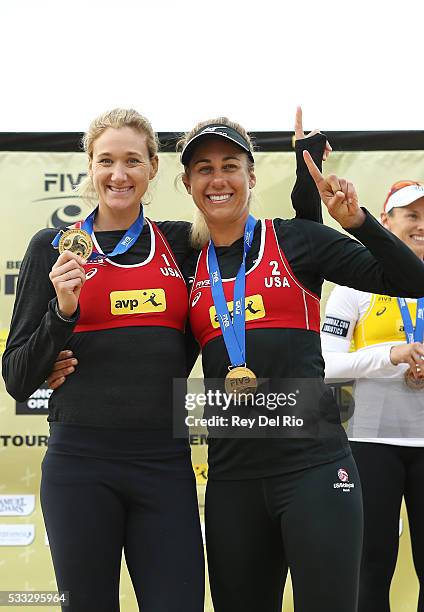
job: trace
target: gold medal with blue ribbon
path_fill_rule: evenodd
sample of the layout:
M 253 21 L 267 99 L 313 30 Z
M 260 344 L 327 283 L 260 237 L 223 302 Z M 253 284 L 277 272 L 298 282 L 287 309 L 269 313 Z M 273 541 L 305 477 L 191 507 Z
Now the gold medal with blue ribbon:
M 227 393 L 243 399 L 243 395 L 255 393 L 257 388 L 257 378 L 253 371 L 246 366 L 245 333 L 245 288 L 246 256 L 251 247 L 256 220 L 253 216 L 249 214 L 244 232 L 243 259 L 234 284 L 233 313 L 233 320 L 230 314 L 225 296 L 218 262 L 214 245 L 211 239 L 207 252 L 209 273 L 212 295 L 223 338 L 231 364 L 225 380 L 225 389 Z
M 89 261 L 95 261 L 99 259 L 109 258 L 126 253 L 139 237 L 143 228 L 144 219 L 143 207 L 141 203 L 139 216 L 127 231 L 123 235 L 111 253 L 93 252 L 93 242 L 91 236 L 93 232 L 94 220 L 98 210 L 98 207 L 91 213 L 86 218 L 83 222 L 81 228 L 72 228 L 65 231 L 60 231 L 51 243 L 53 247 L 58 248 L 60 253 L 69 250 Z

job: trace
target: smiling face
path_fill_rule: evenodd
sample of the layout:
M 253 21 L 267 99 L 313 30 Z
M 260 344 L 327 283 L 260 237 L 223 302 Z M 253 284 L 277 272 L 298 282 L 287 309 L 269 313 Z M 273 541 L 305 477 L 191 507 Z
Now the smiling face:
M 215 226 L 226 225 L 233 223 L 245 223 L 249 212 L 249 201 L 250 189 L 254 187 L 256 180 L 253 170 L 249 169 L 247 155 L 240 147 L 223 138 L 205 138 L 196 148 L 191 158 L 188 170 L 183 176 L 183 181 L 188 191 L 192 196 L 196 205 L 203 214 L 207 223 Z
M 424 196 L 409 205 L 392 209 L 392 214 L 382 213 L 381 218 L 383 225 L 404 242 L 420 259 L 424 259 Z
M 150 159 L 147 146 L 145 134 L 129 127 L 117 128 L 107 128 L 94 142 L 92 159 L 90 163 L 89 172 L 99 199 L 99 215 L 103 220 L 114 219 L 120 216 L 124 218 L 135 218 L 138 214 L 139 206 L 151 180 L 157 174 L 158 162 L 157 156 Z

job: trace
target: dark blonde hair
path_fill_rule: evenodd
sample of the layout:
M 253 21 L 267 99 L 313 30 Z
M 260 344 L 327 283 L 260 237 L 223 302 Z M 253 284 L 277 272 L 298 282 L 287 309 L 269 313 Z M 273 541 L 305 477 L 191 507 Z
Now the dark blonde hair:
M 91 163 L 93 155 L 94 142 L 109 128 L 113 128 L 117 129 L 126 127 L 130 127 L 146 137 L 146 143 L 150 159 L 157 155 L 159 148 L 159 141 L 153 129 L 149 120 L 133 109 L 116 108 L 109 111 L 104 112 L 92 121 L 87 131 L 82 138 L 82 146 L 88 157 Z M 91 177 L 88 175 L 80 184 L 76 189 L 81 198 L 88 202 L 92 205 L 97 199 L 97 195 Z
M 188 132 L 181 137 L 177 143 L 177 151 L 182 151 L 187 143 L 203 128 L 209 125 L 222 125 L 230 127 L 239 133 L 245 139 L 249 146 L 250 150 L 253 155 L 254 149 L 253 140 L 246 130 L 238 123 L 233 121 L 226 117 L 218 117 L 218 118 L 202 121 L 198 123 Z M 195 207 L 194 212 L 193 222 L 190 235 L 191 244 L 196 248 L 201 248 L 210 240 L 210 233 L 203 215 L 200 210 Z M 254 172 L 254 164 L 246 154 L 247 168 L 249 172 Z M 189 168 L 185 165 L 185 174 L 189 175 Z

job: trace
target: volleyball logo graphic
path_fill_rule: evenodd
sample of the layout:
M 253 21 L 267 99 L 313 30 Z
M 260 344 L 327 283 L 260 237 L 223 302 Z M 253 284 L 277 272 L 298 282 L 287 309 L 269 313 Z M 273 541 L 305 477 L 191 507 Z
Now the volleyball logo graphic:
M 347 482 L 349 479 L 348 472 L 344 469 L 342 468 L 338 470 L 338 476 L 340 481 L 343 482 Z

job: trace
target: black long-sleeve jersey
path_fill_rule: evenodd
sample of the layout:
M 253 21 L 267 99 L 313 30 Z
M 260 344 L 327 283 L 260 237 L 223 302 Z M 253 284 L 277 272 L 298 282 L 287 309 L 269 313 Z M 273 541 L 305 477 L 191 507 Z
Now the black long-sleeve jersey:
M 79 315 L 70 324 L 60 319 L 55 312 L 55 292 L 48 273 L 59 255 L 50 244 L 58 230 L 46 229 L 36 233 L 28 248 L 19 276 L 11 329 L 3 359 L 3 374 L 8 392 L 20 401 L 27 398 L 45 379 L 50 372 L 59 351 L 65 348 L 72 350 L 78 361 L 77 369 L 51 397 L 49 403 L 49 420 L 84 425 L 148 429 L 171 429 L 172 377 L 185 377 L 187 373 L 185 339 L 184 334 L 177 330 L 165 327 L 125 327 L 72 334 Z M 158 222 L 158 226 L 170 244 L 180 268 L 193 251 L 189 245 L 190 224 L 186 222 Z M 150 230 L 145 225 L 136 243 L 128 252 L 114 259 L 118 264 L 129 265 L 144 261 L 150 253 Z M 111 251 L 122 236 L 122 231 L 95 232 L 103 252 Z
M 275 219 L 274 224 L 278 240 L 296 277 L 305 288 L 320 296 L 324 278 L 339 284 L 351 286 L 364 291 L 374 291 L 385 295 L 418 297 L 424 293 L 424 266 L 411 250 L 395 236 L 382 227 L 368 212 L 362 227 L 349 232 L 368 248 L 333 229 L 311 221 L 300 219 L 287 220 Z M 209 438 L 209 474 L 211 478 L 224 479 L 254 478 L 284 473 L 335 460 L 349 452 L 346 436 L 342 427 L 338 425 L 330 438 L 319 436 L 312 438 L 223 439 Z M 326 399 L 319 409 L 334 423 L 338 420 L 338 412 L 330 393 L 326 393 L 323 381 L 324 369 L 319 332 L 303 329 L 274 328 L 246 330 L 246 363 L 260 379 L 312 379 L 319 382 L 317 388 Z M 221 335 L 206 343 L 202 351 L 203 370 L 206 379 L 224 379 L 228 371 L 229 358 Z M 230 246 L 216 248 L 222 278 L 234 278 L 240 266 L 243 252 L 243 238 Z M 261 224 L 257 223 L 251 248 L 247 256 L 246 265 L 248 271 L 259 256 Z
M 21 267 L 10 331 L 2 365 L 7 390 L 15 399 L 24 400 L 32 394 L 50 373 L 59 351 L 66 348 L 73 351 L 78 363 L 74 373 L 66 378 L 66 382 L 53 393 L 49 401 L 49 420 L 80 425 L 145 429 L 172 429 L 172 378 L 183 378 L 190 372 L 198 353 L 198 345 L 193 340 L 189 330 L 185 335 L 174 329 L 163 327 L 134 327 L 85 332 L 72 334 L 78 319 L 78 312 L 72 322 L 63 322 L 55 312 L 55 292 L 48 275 L 59 254 L 51 245 L 57 229 L 45 229 L 38 232 L 31 241 Z M 319 135 L 296 142 L 297 178 L 292 197 L 297 216 L 305 216 L 320 220 L 320 198 L 302 158 L 302 150 L 307 146 L 316 163 L 320 168 L 325 136 Z M 189 243 L 190 223 L 167 221 L 156 223 L 169 243 L 181 268 L 192 270 L 197 256 Z M 150 251 L 150 233 L 145 225 L 139 238 L 128 252 L 114 259 L 118 264 L 129 265 L 145 261 Z M 122 231 L 96 232 L 96 237 L 102 249 L 107 252 L 111 251 L 122 235 Z

